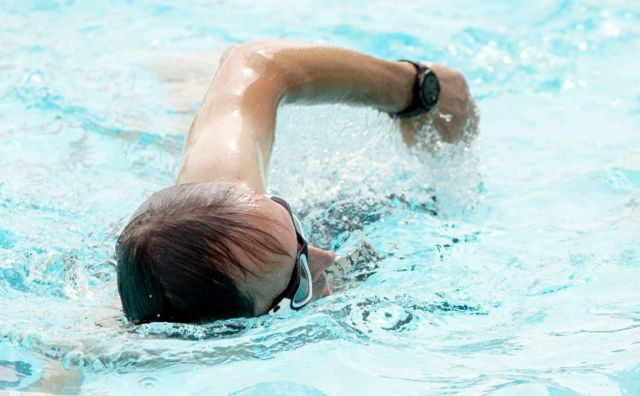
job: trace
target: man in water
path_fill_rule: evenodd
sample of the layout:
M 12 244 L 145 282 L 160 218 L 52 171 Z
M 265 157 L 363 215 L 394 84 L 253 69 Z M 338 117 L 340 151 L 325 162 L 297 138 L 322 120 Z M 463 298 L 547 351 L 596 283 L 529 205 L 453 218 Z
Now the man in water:
M 415 144 L 417 130 L 431 122 L 444 141 L 453 142 L 459 139 L 468 125 L 476 120 L 467 85 L 462 74 L 443 66 L 420 64 L 406 61 L 390 62 L 345 49 L 280 40 L 261 40 L 229 48 L 222 56 L 218 70 L 191 127 L 184 149 L 184 161 L 175 185 L 154 194 L 137 210 L 119 238 L 116 250 L 118 262 L 118 287 L 125 315 L 135 323 L 155 321 L 204 322 L 227 318 L 256 316 L 286 308 L 297 309 L 330 293 L 325 271 L 335 262 L 334 253 L 308 245 L 299 222 L 284 199 L 266 196 L 266 175 L 274 141 L 277 108 L 282 103 L 344 103 L 369 106 L 397 118 L 405 144 Z M 299 161 L 305 161 L 304 148 L 299 148 Z

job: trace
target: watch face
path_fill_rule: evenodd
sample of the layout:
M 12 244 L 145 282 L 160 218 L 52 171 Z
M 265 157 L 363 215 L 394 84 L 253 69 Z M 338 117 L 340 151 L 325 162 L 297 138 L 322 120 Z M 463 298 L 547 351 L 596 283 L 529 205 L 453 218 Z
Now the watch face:
M 425 75 L 422 86 L 422 92 L 421 92 L 424 103 L 426 105 L 430 108 L 434 106 L 438 99 L 440 88 L 438 78 L 432 71 L 428 71 Z

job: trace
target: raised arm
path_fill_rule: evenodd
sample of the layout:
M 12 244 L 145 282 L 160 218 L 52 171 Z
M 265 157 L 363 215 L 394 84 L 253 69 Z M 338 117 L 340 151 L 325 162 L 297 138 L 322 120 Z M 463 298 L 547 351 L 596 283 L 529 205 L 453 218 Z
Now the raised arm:
M 223 55 L 220 66 L 191 128 L 185 146 L 184 161 L 177 183 L 213 181 L 244 182 L 257 192 L 265 192 L 265 177 L 275 136 L 274 132 L 277 108 L 281 102 L 322 103 L 347 103 L 370 106 L 384 112 L 395 113 L 405 109 L 412 101 L 412 88 L 416 75 L 415 66 L 404 62 L 390 62 L 341 48 L 279 40 L 262 40 L 230 48 Z M 432 69 L 440 79 L 441 89 L 439 104 L 440 110 L 454 116 L 444 128 L 438 128 L 446 140 L 455 140 L 461 132 L 461 124 L 469 115 L 470 108 L 466 83 L 459 73 L 441 66 L 433 65 Z

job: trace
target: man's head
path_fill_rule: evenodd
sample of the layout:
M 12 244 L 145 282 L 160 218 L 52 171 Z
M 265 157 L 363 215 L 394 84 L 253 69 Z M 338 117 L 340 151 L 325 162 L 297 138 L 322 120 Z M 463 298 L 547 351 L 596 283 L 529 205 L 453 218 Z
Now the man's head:
M 118 262 L 118 287 L 125 315 L 135 322 L 165 321 L 188 322 L 203 322 L 227 318 L 264 314 L 291 281 L 296 255 L 299 247 L 291 217 L 284 207 L 241 184 L 225 183 L 200 183 L 174 186 L 156 193 L 138 209 L 120 236 L 116 250 Z M 325 269 L 333 263 L 334 255 L 316 248 L 309 247 L 309 264 L 314 280 L 314 299 L 327 294 Z

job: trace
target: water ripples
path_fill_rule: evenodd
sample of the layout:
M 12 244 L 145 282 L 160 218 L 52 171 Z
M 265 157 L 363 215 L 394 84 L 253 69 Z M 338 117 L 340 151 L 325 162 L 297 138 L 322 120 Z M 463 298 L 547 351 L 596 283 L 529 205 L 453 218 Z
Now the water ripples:
M 147 0 L 138 3 L 10 2 L 1 4 L 0 93 L 0 164 L 3 169 L 0 194 L 0 368 L 57 365 L 86 377 L 82 389 L 104 393 L 135 389 L 143 393 L 201 390 L 240 395 L 283 392 L 309 394 L 429 393 L 640 393 L 638 294 L 634 282 L 640 275 L 640 172 L 635 141 L 639 98 L 634 89 L 640 12 L 631 5 L 563 0 L 514 5 L 462 3 L 459 7 L 426 7 L 419 3 L 393 7 L 383 0 L 341 5 L 341 16 L 314 10 L 317 2 L 197 2 L 169 5 Z M 153 72 L 152 60 L 177 53 L 197 54 L 205 48 L 216 52 L 259 35 L 327 41 L 390 58 L 432 59 L 460 68 L 468 78 L 483 114 L 480 142 L 451 146 L 437 142 L 432 152 L 406 151 L 387 115 L 341 106 L 306 108 L 291 106 L 280 113 L 278 143 L 273 154 L 272 189 L 292 200 L 315 244 L 344 254 L 365 243 L 377 252 L 363 271 L 351 274 L 336 294 L 290 317 L 244 319 L 201 325 L 159 323 L 135 326 L 125 322 L 117 302 L 113 244 L 131 211 L 152 192 L 173 183 L 190 110 L 173 109 L 167 88 Z M 291 366 L 299 368 L 296 382 L 280 376 Z M 262 14 L 275 5 L 283 11 L 266 18 Z M 434 143 L 427 128 L 423 144 Z M 197 108 L 198 97 L 186 109 Z

